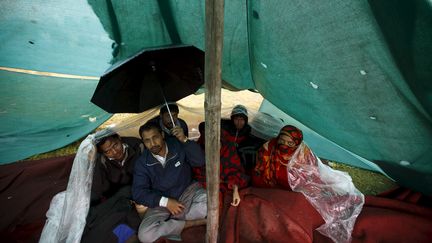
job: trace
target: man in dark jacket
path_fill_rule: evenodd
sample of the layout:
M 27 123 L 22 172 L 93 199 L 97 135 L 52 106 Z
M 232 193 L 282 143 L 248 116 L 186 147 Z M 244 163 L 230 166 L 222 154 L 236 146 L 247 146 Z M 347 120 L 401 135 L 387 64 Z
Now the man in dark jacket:
M 175 138 L 164 138 L 165 136 L 158 124 L 152 122 L 148 122 L 141 127 L 139 131 L 146 149 L 142 155 L 136 162 L 132 191 L 134 200 L 138 203 L 149 207 L 145 214 L 142 222 L 139 228 L 138 237 L 141 242 L 152 242 L 163 236 L 178 240 L 183 229 L 191 226 L 205 224 L 205 219 L 207 211 L 206 207 L 207 201 L 205 190 L 197 183 L 192 183 L 191 167 L 203 166 L 205 162 L 204 155 L 198 144 L 187 139 L 181 127 L 174 127 L 171 131 Z
M 182 119 L 178 118 L 179 110 L 178 106 L 174 103 L 170 103 L 170 104 L 162 106 L 160 110 L 159 116 L 153 118 L 149 121 L 151 122 L 159 124 L 162 130 L 165 134 L 165 138 L 172 137 L 176 137 L 171 133 L 171 129 L 176 126 L 180 126 L 183 130 L 184 135 L 187 137 L 189 136 L 187 123 Z M 174 127 L 173 122 L 173 120 L 175 125 Z M 168 110 L 169 107 L 169 112 Z M 170 115 L 171 112 L 171 117 Z M 172 121 L 171 119 L 172 116 Z
M 103 138 L 97 143 L 97 147 L 99 154 L 98 159 L 96 162 L 93 177 L 91 195 L 91 204 L 94 205 L 100 203 L 100 202 L 109 198 L 119 191 L 123 187 L 132 185 L 133 170 L 135 165 L 135 162 L 141 154 L 144 149 L 144 146 L 139 138 L 131 137 L 126 137 L 120 138 L 119 134 L 113 134 L 113 135 Z
M 132 199 L 131 190 L 133 171 L 137 159 L 145 148 L 140 139 L 132 137 L 125 137 L 121 138 L 117 133 L 103 138 L 97 142 L 98 156 L 95 165 L 93 175 L 91 195 L 91 206 L 86 221 L 87 221 L 81 242 L 118 242 L 119 236 L 116 232 L 116 227 L 123 224 L 130 226 L 131 232 L 137 230 L 140 222 L 139 216 L 130 201 Z

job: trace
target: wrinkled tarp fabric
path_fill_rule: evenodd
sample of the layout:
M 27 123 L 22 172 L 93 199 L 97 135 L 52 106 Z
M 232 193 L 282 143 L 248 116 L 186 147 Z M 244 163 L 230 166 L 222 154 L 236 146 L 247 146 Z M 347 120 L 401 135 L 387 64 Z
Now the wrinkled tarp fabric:
M 0 94 L 1 110 L 0 117 L 1 121 L 0 132 L 0 164 L 16 161 L 40 153 L 47 152 L 66 145 L 86 136 L 91 131 L 112 116 L 89 102 L 92 93 L 97 84 L 96 80 L 77 79 L 41 76 L 19 73 L 14 73 L 0 70 Z
M 312 1 L 274 1 L 270 4 L 262 1 L 251 0 L 247 1 L 229 1 L 225 2 L 223 65 L 223 79 L 236 88 L 255 88 L 267 99 L 283 111 L 331 141 L 352 152 L 373 162 L 388 163 L 398 168 L 406 168 L 420 173 L 418 178 L 406 178 L 395 172 L 394 179 L 405 185 L 432 195 L 432 120 L 431 116 L 432 108 L 432 58 L 432 6 L 428 0 L 388 2 L 376 0 L 351 1 L 333 0 L 318 4 Z M 0 51 L 0 66 L 42 71 L 95 76 L 101 75 L 110 63 L 121 61 L 142 49 L 169 44 L 190 44 L 204 49 L 204 29 L 205 17 L 203 1 L 185 3 L 176 1 L 97 1 L 34 1 L 30 4 L 26 1 L 1 1 L 0 39 L 4 41 Z M 35 102 L 34 97 L 41 97 L 45 94 L 42 88 L 25 98 L 18 90 L 15 95 L 23 101 L 22 107 L 31 107 Z M 3 124 L 15 124 L 19 129 L 16 136 L 25 137 L 31 134 L 20 122 L 7 118 L 2 125 L 1 134 L 9 132 Z M 58 101 L 65 97 L 74 97 L 77 101 L 89 96 L 77 92 L 71 92 L 66 96 L 59 94 Z M 47 130 L 39 138 L 45 143 L 52 140 L 53 130 Z M 24 157 L 25 147 L 34 142 L 27 141 L 21 145 L 20 158 Z M 3 112 L 6 102 L 1 96 L 2 118 L 10 115 Z M 2 90 L 9 87 L 3 84 L 8 78 L 1 74 Z M 62 120 L 73 124 L 81 118 Z M 71 140 L 61 138 L 57 146 Z M 25 35 L 16 35 L 16 29 L 22 30 Z M 82 87 L 80 92 L 87 92 L 88 87 Z M 73 131 L 84 131 L 83 127 L 78 127 Z M 37 109 L 31 118 L 38 117 Z M 46 87 L 58 82 L 54 79 Z
M 0 238 L 5 242 L 38 242 L 43 227 L 45 223 L 46 218 L 45 214 L 48 210 L 52 197 L 60 192 L 65 190 L 68 183 L 69 176 L 75 155 L 62 157 L 39 160 L 27 161 L 0 166 L 0 187 L 2 187 L 0 201 L 0 213 L 1 217 L 0 224 Z

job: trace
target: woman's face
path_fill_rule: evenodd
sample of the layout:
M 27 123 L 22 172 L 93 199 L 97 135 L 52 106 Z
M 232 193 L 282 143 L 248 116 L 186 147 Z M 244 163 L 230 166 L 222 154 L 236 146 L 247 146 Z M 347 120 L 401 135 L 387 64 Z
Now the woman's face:
M 279 136 L 278 143 L 280 145 L 284 145 L 290 147 L 291 147 L 291 148 L 296 146 L 295 141 L 289 136 L 284 134 L 280 134 Z
M 237 130 L 239 130 L 243 129 L 246 123 L 246 121 L 244 117 L 240 116 L 234 116 L 233 118 L 233 122 Z

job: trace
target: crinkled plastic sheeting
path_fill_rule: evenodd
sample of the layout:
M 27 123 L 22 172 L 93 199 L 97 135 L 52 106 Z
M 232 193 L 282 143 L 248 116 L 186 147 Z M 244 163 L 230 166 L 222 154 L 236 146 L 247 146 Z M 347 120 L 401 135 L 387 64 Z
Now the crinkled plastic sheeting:
M 80 145 L 73 163 L 66 191 L 58 193 L 52 200 L 47 215 L 47 219 L 39 241 L 44 243 L 67 242 L 65 243 L 79 242 L 84 229 L 86 217 L 89 209 L 91 185 L 95 159 L 96 159 L 95 135 L 89 135 Z
M 93 171 L 96 159 L 98 155 L 96 145 L 99 140 L 114 133 L 121 133 L 131 129 L 138 129 L 140 125 L 151 118 L 156 114 L 156 109 L 153 109 L 134 116 L 121 124 L 114 124 L 108 128 L 87 136 L 80 145 L 74 160 L 69 179 L 66 191 L 58 193 L 52 200 L 48 211 L 46 215 L 47 219 L 39 241 L 42 243 L 53 243 L 62 242 L 71 243 L 80 242 L 81 238 L 86 222 L 86 217 L 89 212 L 92 181 L 93 177 Z
M 314 154 L 303 141 L 291 159 L 287 167 L 289 184 L 294 191 L 302 193 L 306 198 L 320 214 L 326 222 L 316 230 L 330 238 L 335 242 L 340 243 L 351 242 L 351 234 L 356 220 L 362 209 L 364 202 L 364 195 L 356 189 L 348 173 L 334 170 L 323 164 L 319 158 Z

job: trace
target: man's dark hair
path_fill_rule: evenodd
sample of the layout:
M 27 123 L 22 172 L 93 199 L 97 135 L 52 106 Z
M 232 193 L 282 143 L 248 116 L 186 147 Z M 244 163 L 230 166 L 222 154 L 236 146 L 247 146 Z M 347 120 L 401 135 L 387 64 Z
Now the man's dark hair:
M 143 139 L 142 134 L 144 131 L 148 131 L 154 129 L 155 129 L 159 132 L 162 133 L 162 130 L 159 124 L 156 122 L 150 120 L 150 121 L 147 122 L 139 128 L 139 132 L 141 139 Z
M 167 105 L 163 105 L 160 109 L 160 114 L 164 114 L 164 113 L 168 112 L 168 109 L 169 108 L 171 112 L 175 112 L 179 113 L 179 109 L 177 105 L 178 104 L 168 104 L 168 107 L 167 109 Z
M 96 144 L 97 150 L 99 153 L 103 153 L 103 151 L 101 151 L 101 145 L 103 145 L 107 140 L 112 139 L 119 139 L 120 141 L 120 136 L 116 133 L 114 133 L 108 136 L 103 137 L 98 140 Z

